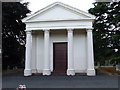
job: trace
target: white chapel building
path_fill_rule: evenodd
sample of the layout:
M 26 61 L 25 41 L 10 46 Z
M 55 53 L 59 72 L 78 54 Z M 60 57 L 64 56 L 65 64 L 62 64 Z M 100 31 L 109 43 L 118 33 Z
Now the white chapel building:
M 70 75 L 74 75 L 84 73 L 89 76 L 95 76 L 94 62 L 93 45 L 93 41 L 92 32 L 93 30 L 92 25 L 95 18 L 95 16 L 65 4 L 60 2 L 56 2 L 52 4 L 27 17 L 22 20 L 26 25 L 26 54 L 25 63 L 24 76 L 29 76 L 33 74 L 34 73 L 39 73 L 43 75 Z

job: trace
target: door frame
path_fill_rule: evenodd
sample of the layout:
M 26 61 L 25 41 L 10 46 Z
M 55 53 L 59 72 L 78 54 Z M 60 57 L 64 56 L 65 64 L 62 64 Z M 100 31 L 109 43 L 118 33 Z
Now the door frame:
M 52 42 L 50 42 L 50 70 L 51 70 L 51 72 L 53 72 L 53 43 L 63 43 L 64 42 L 64 43 L 67 42 L 68 43 L 68 41 L 67 40 L 63 40 L 63 41 L 61 40 L 61 41 L 52 41 Z M 67 62 L 68 62 L 68 61 Z M 68 64 L 68 63 L 67 63 Z

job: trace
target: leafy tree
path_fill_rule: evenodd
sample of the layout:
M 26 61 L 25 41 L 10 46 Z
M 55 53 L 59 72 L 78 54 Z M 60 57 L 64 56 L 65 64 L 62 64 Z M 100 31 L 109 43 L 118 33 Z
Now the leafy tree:
M 106 60 L 107 61 L 108 61 L 113 58 L 118 57 L 119 57 L 120 53 L 120 1 L 118 2 L 96 2 L 92 4 L 94 4 L 94 8 L 90 8 L 89 11 L 92 14 L 96 16 L 96 17 L 95 21 L 93 25 L 94 29 L 93 31 L 94 45 L 95 59 L 97 63 L 99 61 L 103 66 Z
M 25 28 L 25 25 L 26 24 L 22 23 L 21 19 L 22 19 L 27 16 L 25 15 L 30 12 L 27 7 L 28 3 L 12 2 L 3 2 L 2 5 L 2 51 L 3 65 L 3 69 L 7 69 L 7 67 L 11 68 L 11 69 L 16 66 L 21 66 L 21 65 L 23 61 L 24 56 L 25 42 L 25 30 L 24 32 Z

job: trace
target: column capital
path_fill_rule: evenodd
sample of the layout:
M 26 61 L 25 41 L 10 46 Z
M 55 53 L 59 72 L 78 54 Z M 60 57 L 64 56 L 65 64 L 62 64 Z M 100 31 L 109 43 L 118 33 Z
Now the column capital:
M 26 30 L 27 35 L 28 34 L 31 34 L 33 32 L 30 30 Z
M 44 30 L 44 34 L 48 34 L 50 30 L 51 29 L 44 29 L 43 32 Z
M 46 31 L 50 31 L 50 29 L 43 29 L 44 33 Z
M 33 30 L 25 30 L 25 32 L 28 32 Z
M 74 29 L 72 28 L 67 28 L 68 33 L 69 32 L 73 32 Z
M 92 32 L 94 30 L 90 29 L 87 29 L 86 32 Z
M 93 30 L 95 28 L 86 28 L 86 30 Z

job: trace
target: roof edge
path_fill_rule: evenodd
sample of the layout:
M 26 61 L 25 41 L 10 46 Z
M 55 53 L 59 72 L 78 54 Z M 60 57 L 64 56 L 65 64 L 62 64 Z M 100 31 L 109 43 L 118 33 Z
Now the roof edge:
M 29 16 L 22 19 L 22 22 L 25 22 L 35 16 L 53 7 L 56 5 L 60 5 L 64 7 L 77 12 L 85 15 L 91 18 L 91 19 L 95 19 L 95 16 L 89 13 L 76 8 L 69 5 L 65 4 L 61 2 L 55 2 L 51 4 L 46 6 L 46 7 L 43 8 L 37 11 Z

